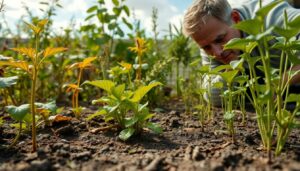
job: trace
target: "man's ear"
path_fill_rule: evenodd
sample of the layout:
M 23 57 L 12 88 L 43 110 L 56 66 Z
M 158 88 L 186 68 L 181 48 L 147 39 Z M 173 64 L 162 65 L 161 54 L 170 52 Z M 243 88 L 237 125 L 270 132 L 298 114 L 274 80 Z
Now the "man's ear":
M 234 23 L 237 23 L 241 21 L 240 13 L 236 10 L 232 10 L 231 14 L 231 18 Z

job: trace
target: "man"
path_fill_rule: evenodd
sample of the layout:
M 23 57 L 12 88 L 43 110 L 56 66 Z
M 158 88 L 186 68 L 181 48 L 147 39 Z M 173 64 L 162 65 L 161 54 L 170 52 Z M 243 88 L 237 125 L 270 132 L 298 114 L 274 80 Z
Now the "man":
M 223 46 L 230 40 L 234 38 L 241 38 L 246 37 L 246 34 L 238 30 L 231 27 L 232 25 L 241 21 L 254 18 L 257 10 L 260 9 L 259 0 L 242 0 L 236 1 L 232 0 L 228 2 L 227 0 L 195 0 L 184 16 L 183 28 L 186 35 L 191 37 L 201 48 L 202 64 L 205 65 L 209 65 L 213 68 L 222 64 L 228 64 L 233 60 L 238 59 L 240 54 L 239 50 L 223 50 Z M 269 12 L 265 22 L 267 28 L 274 25 L 280 26 L 284 26 L 284 10 L 286 10 L 288 15 L 288 20 L 291 20 L 300 15 L 300 9 L 296 9 L 292 7 L 286 2 L 282 2 Z M 221 90 L 212 88 L 211 96 L 213 106 L 221 106 L 221 100 L 220 96 Z M 291 84 L 295 84 L 300 83 L 300 77 L 299 75 L 293 79 Z M 212 82 L 218 82 L 222 81 L 221 76 L 212 77 Z M 274 67 L 278 67 L 278 62 L 276 59 L 270 62 Z M 262 0 L 262 6 L 263 6 L 273 1 L 274 0 Z M 275 50 L 270 53 L 277 54 L 281 52 Z M 299 70 L 300 66 L 296 66 L 293 70 Z M 212 60 L 208 57 L 213 56 Z

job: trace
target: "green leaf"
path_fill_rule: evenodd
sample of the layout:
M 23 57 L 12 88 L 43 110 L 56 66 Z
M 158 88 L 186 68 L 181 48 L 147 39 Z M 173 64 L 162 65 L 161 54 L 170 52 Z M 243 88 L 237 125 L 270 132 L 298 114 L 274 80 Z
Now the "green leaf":
M 91 13 L 97 10 L 99 8 L 97 7 L 99 6 L 95 5 L 91 7 L 87 10 L 87 13 Z
M 230 67 L 231 65 L 232 69 L 236 70 L 240 70 L 240 71 L 244 70 L 243 63 L 244 63 L 244 59 L 242 58 L 239 60 L 234 60 L 230 62 Z
M 99 116 L 107 114 L 107 111 L 103 109 L 99 111 L 98 111 L 93 114 L 89 115 L 86 119 L 88 121 L 89 121 L 98 116 Z
M 51 111 L 52 114 L 56 114 L 57 106 L 56 107 L 56 102 L 54 101 L 52 101 L 48 103 L 35 103 L 35 105 L 39 108 L 46 109 L 50 111 Z
M 163 131 L 161 127 L 157 124 L 150 122 L 149 121 L 146 125 L 147 129 L 148 128 L 154 132 L 158 134 L 161 134 Z
M 288 28 L 286 29 L 278 27 L 275 27 L 274 32 L 284 37 L 289 40 L 291 38 L 297 36 L 297 35 L 299 32 L 299 28 Z
M 16 106 L 6 106 L 6 109 L 8 113 L 9 113 L 12 118 L 18 121 L 22 121 L 27 114 L 29 114 L 30 110 L 30 105 L 28 104 L 22 104 L 24 105 Z
M 11 77 L 0 77 L 0 88 L 6 88 L 16 84 L 18 79 L 18 76 L 13 76 Z
M 122 130 L 119 135 L 119 138 L 124 141 L 128 140 L 133 134 L 134 134 L 135 130 L 134 128 L 127 128 L 123 130 Z
M 289 94 L 287 100 L 286 98 L 286 102 L 300 102 L 300 94 Z
M 130 100 L 133 102 L 139 102 L 152 88 L 157 86 L 159 85 L 163 85 L 159 82 L 154 82 L 152 83 L 151 83 L 147 86 L 142 86 L 137 89 L 134 93 L 133 97 Z
M 115 86 L 115 83 L 109 80 L 98 80 L 94 81 L 86 81 L 82 84 L 89 84 L 100 88 L 104 90 L 109 93 L 111 93 L 111 88 Z
M 124 124 L 126 128 L 128 128 L 132 126 L 140 120 L 136 117 L 131 117 L 133 118 L 125 118 L 125 121 L 124 119 L 125 124 Z
M 236 77 L 235 76 L 234 81 L 240 83 L 238 84 L 243 85 L 247 80 L 248 82 L 249 76 L 247 75 L 240 75 Z
M 130 11 L 128 7 L 128 6 L 125 5 L 122 7 L 125 12 L 127 16 L 130 16 Z
M 225 82 L 230 84 L 234 81 L 233 80 L 239 71 L 237 70 L 232 70 L 230 71 L 224 72 L 220 74 L 225 81 Z
M 231 69 L 231 66 L 229 65 L 221 65 L 215 68 L 211 71 L 211 74 L 219 74 L 219 72 L 223 72 L 222 71 L 227 69 Z
M 235 28 L 247 33 L 247 34 L 252 35 L 256 35 L 260 33 L 261 31 L 261 26 L 263 23 L 263 22 L 257 19 L 251 19 L 249 20 L 245 20 L 238 23 L 233 26 Z
M 223 120 L 229 121 L 233 119 L 235 115 L 234 112 L 226 112 L 223 117 L 225 119 Z
M 125 25 L 131 30 L 133 29 L 132 23 L 131 25 L 123 16 L 122 19 L 122 20 Z
M 121 100 L 121 98 L 124 92 L 125 88 L 125 84 L 121 84 L 123 85 L 120 85 L 116 87 L 112 87 L 111 90 L 112 95 L 114 95 L 117 99 Z
M 225 44 L 224 49 L 224 50 L 229 49 L 236 49 L 241 50 L 245 52 L 246 50 L 247 45 L 251 42 L 253 41 L 249 39 L 233 38 L 235 39 L 232 39 Z
M 258 16 L 262 18 L 266 17 L 269 12 L 277 5 L 282 2 L 284 1 L 282 0 L 276 0 L 278 1 L 274 1 L 262 7 L 256 12 L 256 16 Z
M 298 14 L 298 16 L 289 22 L 287 23 L 288 27 L 300 28 L 300 17 Z
M 119 6 L 119 0 L 112 0 L 112 1 L 115 6 Z

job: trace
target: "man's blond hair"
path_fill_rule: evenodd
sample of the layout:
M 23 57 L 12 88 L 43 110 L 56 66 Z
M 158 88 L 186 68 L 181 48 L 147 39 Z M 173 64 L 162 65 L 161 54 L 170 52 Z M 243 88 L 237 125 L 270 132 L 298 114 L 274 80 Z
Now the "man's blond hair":
M 211 16 L 216 18 L 221 21 L 226 23 L 229 24 L 231 23 L 231 12 L 232 10 L 227 0 L 195 0 L 191 6 L 188 9 L 184 16 L 183 25 L 183 30 L 186 36 L 191 36 L 197 32 L 206 21 L 207 17 Z

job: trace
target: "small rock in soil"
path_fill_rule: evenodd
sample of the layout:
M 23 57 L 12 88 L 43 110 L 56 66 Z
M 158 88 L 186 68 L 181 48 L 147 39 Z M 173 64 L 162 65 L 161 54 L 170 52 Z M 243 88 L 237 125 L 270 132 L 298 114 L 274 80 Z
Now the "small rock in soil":
M 192 155 L 192 159 L 196 161 L 204 160 L 205 158 L 203 154 L 201 154 L 200 149 L 200 147 L 198 146 L 196 146 L 193 151 Z
M 170 123 L 170 125 L 169 126 L 173 128 L 176 128 L 180 126 L 181 125 L 179 121 L 179 118 L 175 117 L 176 118 L 171 118 Z
M 57 132 L 58 134 L 66 136 L 67 135 L 73 135 L 75 131 L 73 127 L 71 125 L 67 125 L 65 126 L 60 128 L 56 130 L 56 134 Z
M 74 154 L 74 156 L 72 158 L 79 160 L 85 160 L 85 161 L 91 158 L 91 152 L 89 151 L 85 151 L 80 153 Z
M 36 160 L 31 162 L 31 165 L 30 170 L 33 171 L 51 171 L 52 169 L 51 164 L 49 160 L 45 159 L 46 160 Z
M 146 171 L 154 171 L 158 170 L 158 167 L 160 163 L 164 158 L 160 156 L 158 156 L 153 160 L 152 161 L 148 166 L 147 166 L 142 170 Z
M 38 155 L 36 151 L 35 153 L 27 153 L 27 155 L 24 160 L 25 161 L 29 162 L 34 160 L 37 159 Z

